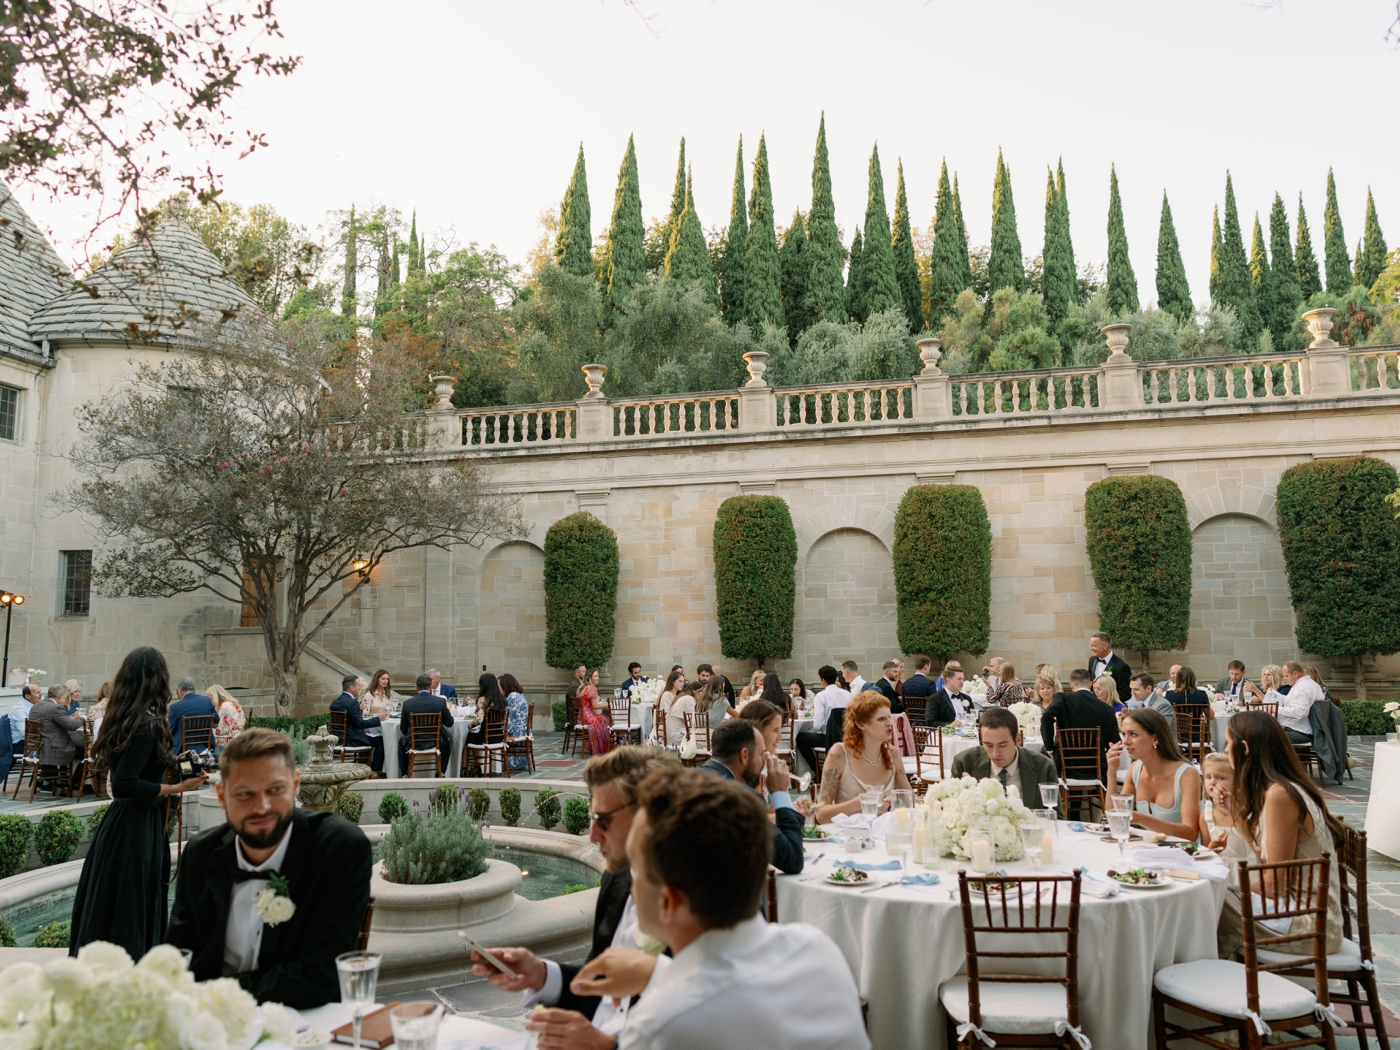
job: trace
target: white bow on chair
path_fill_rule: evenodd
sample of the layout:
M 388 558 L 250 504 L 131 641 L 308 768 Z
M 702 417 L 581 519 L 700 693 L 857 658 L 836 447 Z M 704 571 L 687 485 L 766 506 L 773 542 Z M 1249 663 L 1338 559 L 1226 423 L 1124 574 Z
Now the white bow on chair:
M 987 1047 L 996 1047 L 996 1041 L 978 1027 L 969 1021 L 958 1025 L 956 1029 L 956 1035 L 959 1043 L 970 1033 L 975 1034 L 980 1041 L 984 1043 Z

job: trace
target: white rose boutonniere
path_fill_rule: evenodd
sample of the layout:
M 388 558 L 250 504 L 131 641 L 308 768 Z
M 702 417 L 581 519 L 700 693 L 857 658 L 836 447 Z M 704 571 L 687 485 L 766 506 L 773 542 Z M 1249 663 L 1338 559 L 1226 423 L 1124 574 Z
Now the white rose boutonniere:
M 289 885 L 285 877 L 274 873 L 269 880 L 269 887 L 260 891 L 256 899 L 256 911 L 266 926 L 273 926 L 291 919 L 295 912 L 295 906 L 290 897 Z

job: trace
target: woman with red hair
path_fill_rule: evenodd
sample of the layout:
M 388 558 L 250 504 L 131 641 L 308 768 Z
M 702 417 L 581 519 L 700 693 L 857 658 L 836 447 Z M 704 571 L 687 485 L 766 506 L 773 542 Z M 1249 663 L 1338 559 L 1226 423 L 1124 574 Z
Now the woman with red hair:
M 837 814 L 855 814 L 861 811 L 861 796 L 865 791 L 878 790 L 882 793 L 881 812 L 887 809 L 894 789 L 910 790 L 910 785 L 901 758 L 894 745 L 893 726 L 889 700 L 881 693 L 869 689 L 855 696 L 845 710 L 843 740 L 832 746 L 823 765 L 821 789 L 815 816 L 816 823 L 830 822 Z

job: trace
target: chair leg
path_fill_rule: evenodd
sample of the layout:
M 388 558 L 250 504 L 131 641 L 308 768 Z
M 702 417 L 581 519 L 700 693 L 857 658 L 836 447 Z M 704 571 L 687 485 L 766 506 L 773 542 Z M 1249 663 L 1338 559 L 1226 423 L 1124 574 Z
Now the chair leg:
M 1360 980 L 1360 991 L 1364 992 L 1367 1008 L 1375 1028 L 1377 1041 L 1381 1050 L 1390 1050 L 1390 1042 L 1381 1008 L 1375 971 L 1368 971 Z M 1364 1036 L 1358 1029 L 1363 1049 L 1365 1045 Z
M 1165 1015 L 1165 1004 L 1154 989 L 1152 996 L 1152 1006 L 1155 1050 L 1168 1050 L 1168 1042 Z

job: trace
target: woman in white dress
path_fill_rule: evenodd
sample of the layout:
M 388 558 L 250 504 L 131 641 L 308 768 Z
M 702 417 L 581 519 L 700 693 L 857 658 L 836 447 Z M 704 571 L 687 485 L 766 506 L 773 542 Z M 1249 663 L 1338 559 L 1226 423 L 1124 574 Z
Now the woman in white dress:
M 669 747 L 679 747 L 685 741 L 686 735 L 684 714 L 694 714 L 696 707 L 695 697 L 686 691 L 686 679 L 683 671 L 678 669 L 672 671 L 668 676 L 659 699 L 658 706 L 662 714 L 665 734 L 664 743 Z
M 882 797 L 879 813 L 888 808 L 894 789 L 909 790 L 910 786 L 901 758 L 894 744 L 894 732 L 889 700 L 880 693 L 868 689 L 855 696 L 846 708 L 842 741 L 832 746 L 823 765 L 821 789 L 815 819 L 818 824 L 830 822 L 837 814 L 855 815 L 861 811 L 861 796 L 865 791 L 880 790 Z

